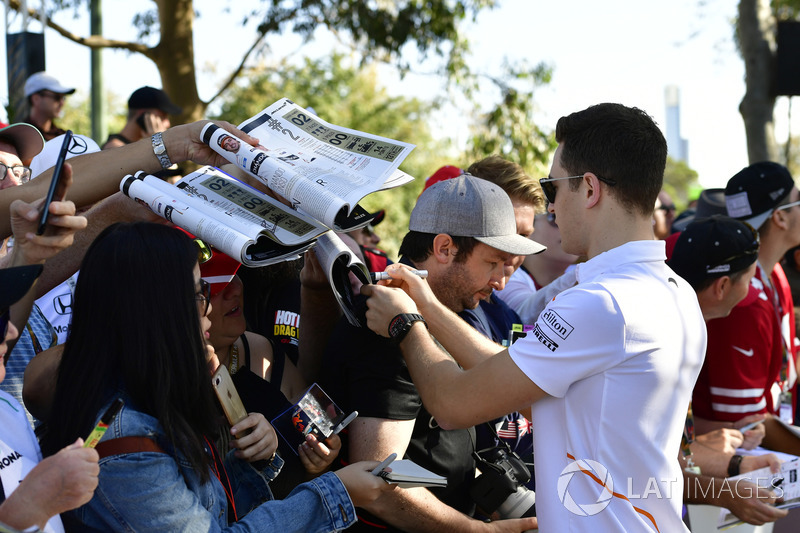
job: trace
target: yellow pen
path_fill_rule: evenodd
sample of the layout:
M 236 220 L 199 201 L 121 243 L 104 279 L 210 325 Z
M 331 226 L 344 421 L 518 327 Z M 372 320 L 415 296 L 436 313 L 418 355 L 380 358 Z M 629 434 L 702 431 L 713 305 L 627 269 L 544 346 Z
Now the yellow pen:
M 111 405 L 102 416 L 101 419 L 87 438 L 83 447 L 94 448 L 99 442 L 124 403 L 122 399 L 118 397 Z

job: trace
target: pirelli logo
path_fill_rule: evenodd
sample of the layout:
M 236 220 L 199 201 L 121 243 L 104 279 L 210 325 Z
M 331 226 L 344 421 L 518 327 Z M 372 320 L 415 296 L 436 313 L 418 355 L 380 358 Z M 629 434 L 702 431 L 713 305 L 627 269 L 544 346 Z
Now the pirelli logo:
M 548 309 L 540 317 L 540 321 L 542 321 L 559 337 L 566 340 L 568 336 L 569 336 L 575 328 L 572 326 L 557 313 L 555 311 Z
M 537 323 L 533 331 L 534 336 L 545 346 L 553 352 L 558 348 L 558 344 L 555 342 L 545 334 L 544 334 L 542 330 Z

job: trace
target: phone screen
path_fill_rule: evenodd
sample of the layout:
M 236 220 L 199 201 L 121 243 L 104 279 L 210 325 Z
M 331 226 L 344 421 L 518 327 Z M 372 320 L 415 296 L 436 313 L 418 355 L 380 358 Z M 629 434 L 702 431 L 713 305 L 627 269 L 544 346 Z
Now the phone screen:
M 45 231 L 49 215 L 49 207 L 54 198 L 62 201 L 66 193 L 66 189 L 63 183 L 63 167 L 69 147 L 72 141 L 73 132 L 69 129 L 65 135 L 55 166 L 50 185 L 43 205 L 37 230 L 37 235 L 42 235 Z

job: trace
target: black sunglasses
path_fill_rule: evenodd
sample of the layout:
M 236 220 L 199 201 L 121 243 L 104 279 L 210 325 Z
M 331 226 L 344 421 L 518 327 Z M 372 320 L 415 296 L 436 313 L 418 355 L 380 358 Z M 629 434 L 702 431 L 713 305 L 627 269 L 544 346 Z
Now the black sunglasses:
M 553 177 L 541 178 L 539 181 L 546 198 L 550 204 L 555 202 L 557 189 L 552 182 L 560 180 L 583 178 L 586 173 L 578 175 L 554 178 Z M 616 181 L 602 177 L 596 174 L 595 175 L 600 181 L 612 186 L 616 185 Z

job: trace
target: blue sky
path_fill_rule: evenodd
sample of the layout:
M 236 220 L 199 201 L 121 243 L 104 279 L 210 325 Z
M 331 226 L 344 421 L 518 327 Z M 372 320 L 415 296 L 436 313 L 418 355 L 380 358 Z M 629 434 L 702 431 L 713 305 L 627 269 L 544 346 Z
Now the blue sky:
M 474 49 L 471 64 L 474 68 L 495 73 L 503 57 L 526 60 L 533 65 L 543 60 L 555 69 L 551 84 L 536 91 L 541 126 L 551 130 L 560 116 L 599 102 L 612 101 L 643 108 L 664 128 L 664 90 L 667 85 L 678 85 L 681 96 L 681 135 L 689 141 L 689 165 L 699 172 L 701 182 L 705 187 L 723 186 L 727 179 L 747 164 L 744 128 L 737 107 L 744 93 L 744 68 L 733 43 L 732 21 L 738 4 L 735 0 L 683 0 L 635 2 L 628 0 L 550 0 L 501 0 L 499 9 L 483 12 L 475 23 L 466 25 Z M 201 16 L 196 23 L 196 57 L 199 69 L 201 97 L 208 98 L 215 92 L 216 84 L 236 64 L 241 52 L 251 43 L 251 28 L 241 28 L 235 2 L 195 0 Z M 136 88 L 145 84 L 161 86 L 157 71 L 148 60 L 123 52 L 104 52 L 106 88 L 125 98 Z M 48 29 L 46 37 L 48 71 L 87 94 L 89 87 L 89 50 L 70 43 Z M 121 39 L 134 38 L 130 22 L 138 2 L 104 1 L 104 35 Z M 397 93 L 424 97 L 443 86 L 428 76 L 409 76 L 401 82 L 384 69 L 385 82 Z M 269 42 L 275 56 L 298 53 L 300 41 L 291 36 L 279 36 Z M 776 110 L 776 131 L 780 142 L 787 136 L 787 99 L 782 98 Z M 62 15 L 56 20 L 80 33 L 88 33 L 88 19 L 72 20 L 72 13 Z M 331 38 L 324 38 L 307 49 L 311 55 L 323 54 L 332 44 Z M 5 57 L 4 38 L 0 44 L 0 53 Z M 5 86 L 1 88 L 0 98 L 7 99 Z M 19 21 L 12 21 L 12 31 L 19 28 Z M 455 111 L 448 120 L 459 121 Z M 38 32 L 39 26 L 34 23 L 29 29 Z M 219 6 L 231 6 L 232 14 Z

